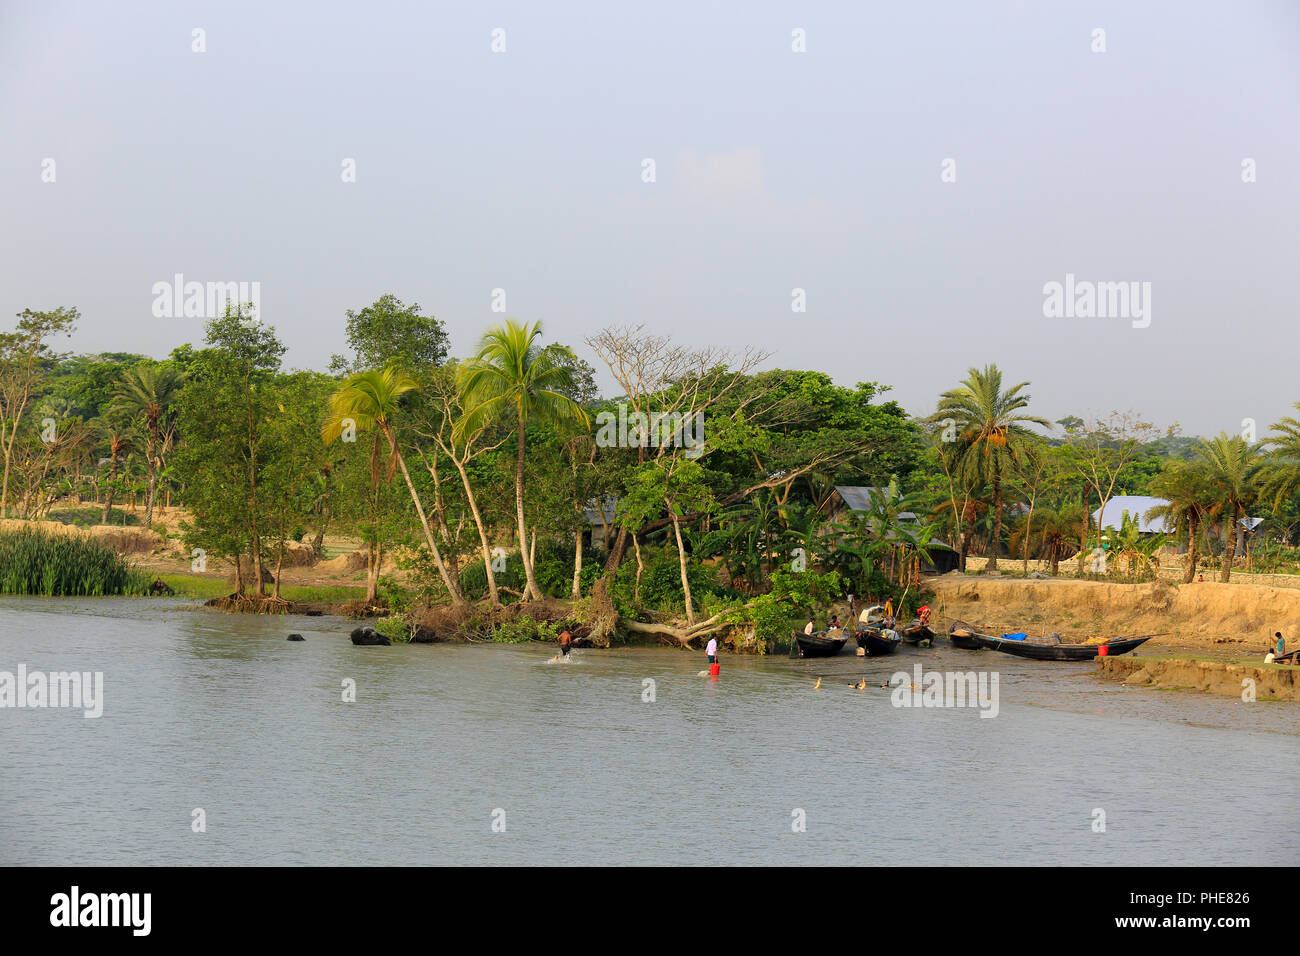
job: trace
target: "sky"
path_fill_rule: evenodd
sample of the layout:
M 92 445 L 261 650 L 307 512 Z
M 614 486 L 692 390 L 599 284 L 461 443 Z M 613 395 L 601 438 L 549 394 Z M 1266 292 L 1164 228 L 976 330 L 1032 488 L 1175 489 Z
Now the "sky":
M 156 282 L 258 282 L 261 316 L 287 343 L 289 365 L 322 369 L 345 345 L 345 313 L 390 292 L 446 322 L 454 354 L 470 354 L 485 327 L 504 318 L 543 322 L 546 334 L 598 365 L 583 340 L 604 326 L 638 324 L 687 345 L 767 349 L 769 367 L 821 369 L 843 385 L 876 380 L 911 413 L 922 415 L 973 366 L 997 363 L 1009 382 L 1029 381 L 1033 412 L 1053 420 L 1129 409 L 1190 435 L 1240 431 L 1250 418 L 1262 433 L 1300 399 L 1296 370 L 1300 276 L 1300 4 L 1284 2 L 616 3 L 73 2 L 0 0 L 0 329 L 22 308 L 78 307 L 83 320 L 65 350 L 166 353 L 203 337 L 204 318 L 156 314 Z M 1080 283 L 1124 283 L 1133 299 L 1078 299 Z M 1051 309 L 1050 283 L 1068 284 L 1071 309 Z

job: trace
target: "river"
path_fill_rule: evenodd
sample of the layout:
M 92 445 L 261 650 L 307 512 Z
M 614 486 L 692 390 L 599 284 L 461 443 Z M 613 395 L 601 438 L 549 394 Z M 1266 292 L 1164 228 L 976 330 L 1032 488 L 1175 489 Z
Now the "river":
M 95 720 L 72 708 L 0 708 L 0 863 L 76 865 L 383 864 L 1300 864 L 1300 705 L 1125 688 L 1092 677 L 1093 665 L 1029 662 L 987 652 L 905 648 L 893 658 L 809 660 L 724 656 L 718 682 L 699 677 L 703 655 L 667 649 L 578 650 L 570 665 L 548 664 L 553 648 L 503 645 L 354 647 L 340 618 L 225 616 L 171 600 L 0 598 L 0 670 L 103 672 L 103 714 Z M 984 670 L 998 673 L 998 716 L 981 718 L 979 708 L 899 708 L 879 683 L 919 662 L 928 670 Z M 355 681 L 355 702 L 343 701 L 345 681 Z M 866 690 L 848 687 L 867 673 Z

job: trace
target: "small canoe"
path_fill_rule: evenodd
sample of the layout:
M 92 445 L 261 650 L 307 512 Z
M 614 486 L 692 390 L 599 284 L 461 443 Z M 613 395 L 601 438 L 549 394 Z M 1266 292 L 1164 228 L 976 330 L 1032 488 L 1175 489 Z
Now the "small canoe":
M 858 646 L 863 648 L 868 656 L 883 656 L 895 653 L 902 642 L 898 632 L 887 628 L 859 624 L 856 634 Z
M 1130 652 L 1154 635 L 1132 638 L 1112 639 L 1100 644 L 1076 644 L 1039 642 L 1026 639 L 1012 640 L 988 635 L 976 634 L 975 639 L 981 647 L 1033 660 L 1071 661 L 1086 661 L 1095 659 L 1101 652 L 1101 648 L 1106 647 L 1106 656 L 1117 656 Z
M 840 653 L 847 642 L 847 638 L 843 636 L 831 636 L 827 631 L 811 633 L 811 635 L 797 632 L 792 635 L 797 645 L 800 657 L 810 658 L 817 657 L 829 657 Z
M 934 631 L 926 624 L 921 623 L 919 619 L 915 619 L 908 624 L 897 629 L 902 641 L 910 645 L 916 645 L 924 641 L 933 641 Z
M 977 632 L 969 625 L 961 621 L 956 621 L 949 629 L 949 639 L 955 648 L 970 650 L 979 650 L 983 649 L 977 638 Z

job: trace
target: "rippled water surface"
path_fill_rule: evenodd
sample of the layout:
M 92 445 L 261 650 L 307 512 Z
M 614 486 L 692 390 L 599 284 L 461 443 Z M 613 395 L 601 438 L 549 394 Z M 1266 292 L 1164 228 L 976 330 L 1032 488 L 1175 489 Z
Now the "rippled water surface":
M 353 647 L 341 619 L 228 616 L 165 601 L 0 598 L 0 671 L 103 671 L 104 714 L 89 720 L 76 710 L 0 708 L 0 862 L 11 864 L 733 863 L 908 864 L 1025 863 L 1150 864 L 1300 864 L 1300 830 L 1290 824 L 1300 806 L 1300 704 L 1240 701 L 1191 693 L 1133 690 L 1092 678 L 1093 665 L 1033 662 L 943 647 L 867 661 L 846 654 L 828 661 L 725 657 L 719 682 L 698 678 L 703 656 L 668 649 L 578 650 L 571 665 L 548 664 L 552 648 L 492 646 Z M 997 669 L 1000 713 L 990 720 L 975 710 L 894 708 L 879 682 L 918 663 L 933 670 Z M 195 808 L 206 811 L 207 832 L 191 831 Z M 356 702 L 341 700 L 346 679 L 356 680 Z M 1093 832 L 1093 811 L 1105 810 L 1105 833 Z M 806 832 L 791 832 L 797 809 L 806 817 Z M 646 678 L 654 680 L 655 702 L 642 701 Z M 505 832 L 493 832 L 494 811 L 504 811 Z M 867 673 L 865 692 L 847 685 Z

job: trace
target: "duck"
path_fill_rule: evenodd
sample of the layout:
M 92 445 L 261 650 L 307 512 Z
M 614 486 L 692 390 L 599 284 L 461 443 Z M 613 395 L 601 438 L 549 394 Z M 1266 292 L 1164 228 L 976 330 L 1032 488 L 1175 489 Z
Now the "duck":
M 865 675 L 856 686 L 859 691 L 864 691 L 866 687 L 866 680 Z

